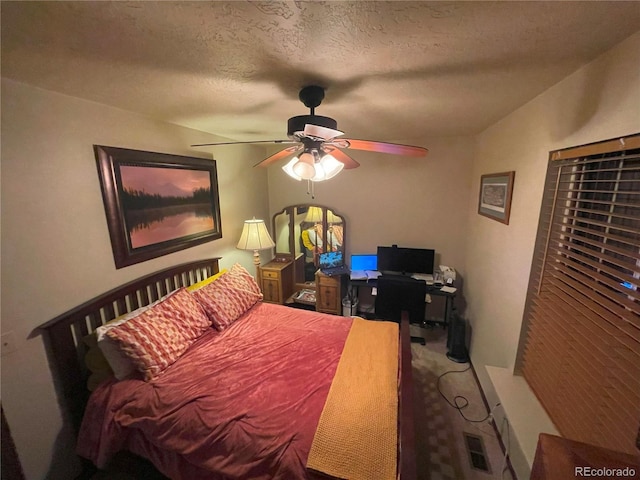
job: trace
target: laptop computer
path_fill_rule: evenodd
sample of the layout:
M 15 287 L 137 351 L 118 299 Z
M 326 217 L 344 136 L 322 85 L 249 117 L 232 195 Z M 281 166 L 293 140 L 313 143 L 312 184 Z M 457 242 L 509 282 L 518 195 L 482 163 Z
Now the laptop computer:
M 340 275 L 349 273 L 349 268 L 345 265 L 343 255 L 341 251 L 337 251 L 333 252 L 327 252 L 319 254 L 319 266 L 322 273 L 328 276 Z

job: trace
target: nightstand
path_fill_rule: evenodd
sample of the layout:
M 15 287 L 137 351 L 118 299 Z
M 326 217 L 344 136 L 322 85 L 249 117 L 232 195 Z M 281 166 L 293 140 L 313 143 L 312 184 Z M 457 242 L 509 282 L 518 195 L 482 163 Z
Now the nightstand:
M 321 312 L 341 315 L 341 299 L 346 293 L 346 283 L 343 279 L 343 275 L 327 276 L 319 270 L 315 273 L 316 289 L 316 311 Z
M 284 304 L 285 300 L 292 295 L 294 282 L 293 273 L 293 262 L 289 261 L 280 261 L 274 260 L 264 265 L 260 266 L 259 271 L 259 283 L 264 296 L 263 301 L 269 303 Z

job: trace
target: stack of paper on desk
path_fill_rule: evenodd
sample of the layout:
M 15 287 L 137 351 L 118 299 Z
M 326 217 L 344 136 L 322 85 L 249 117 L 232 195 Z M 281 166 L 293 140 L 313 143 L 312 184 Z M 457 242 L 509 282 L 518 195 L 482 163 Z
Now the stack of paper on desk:
M 351 271 L 350 276 L 350 280 L 365 280 L 376 279 L 382 274 L 378 271 L 368 270 L 359 270 L 357 271 Z
M 432 274 L 422 274 L 414 273 L 411 277 L 417 280 L 423 280 L 425 281 L 427 285 L 433 285 L 434 281 L 434 278 Z

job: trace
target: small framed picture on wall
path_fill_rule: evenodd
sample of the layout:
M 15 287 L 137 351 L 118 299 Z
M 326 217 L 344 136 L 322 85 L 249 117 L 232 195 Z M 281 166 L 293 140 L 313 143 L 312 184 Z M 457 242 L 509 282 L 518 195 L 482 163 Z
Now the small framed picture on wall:
M 515 175 L 515 171 L 482 175 L 480 185 L 478 212 L 479 214 L 508 225 L 509 221 L 514 180 Z

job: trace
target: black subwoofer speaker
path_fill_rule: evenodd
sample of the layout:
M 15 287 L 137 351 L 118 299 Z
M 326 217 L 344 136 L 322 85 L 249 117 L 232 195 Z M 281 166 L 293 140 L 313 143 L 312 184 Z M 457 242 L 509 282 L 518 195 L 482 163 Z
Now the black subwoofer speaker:
M 458 363 L 465 363 L 469 361 L 466 345 L 466 320 L 461 317 L 457 314 L 454 314 L 452 320 L 449 325 L 447 340 L 447 356 L 449 359 Z

